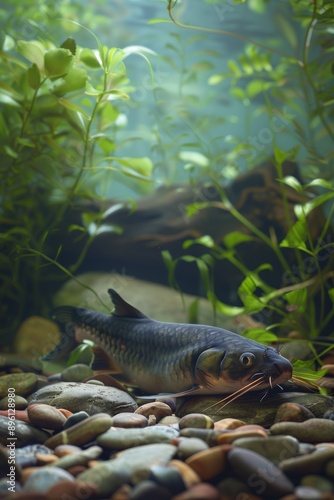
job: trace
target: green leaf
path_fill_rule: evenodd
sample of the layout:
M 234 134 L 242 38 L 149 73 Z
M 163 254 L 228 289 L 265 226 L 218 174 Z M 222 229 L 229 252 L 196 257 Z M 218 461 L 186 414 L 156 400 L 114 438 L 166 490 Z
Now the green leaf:
M 63 98 L 59 98 L 58 101 L 61 104 L 68 109 L 72 111 L 74 111 L 85 117 L 88 121 L 90 118 L 90 116 L 86 113 L 77 105 Z
M 164 23 L 169 23 L 173 22 L 169 19 L 161 18 L 155 18 L 150 20 L 149 20 L 147 24 L 151 24 Z
M 333 184 L 330 182 L 325 180 L 325 179 L 318 178 L 313 180 L 309 183 L 305 185 L 307 186 L 304 187 L 308 188 L 316 186 L 322 187 L 327 189 L 334 190 Z
M 278 340 L 276 335 L 270 332 L 263 328 L 259 328 L 255 327 L 256 328 L 251 328 L 246 330 L 242 332 L 242 336 L 263 344 L 267 345 L 277 341 Z
M 228 235 L 224 237 L 223 241 L 225 246 L 230 249 L 234 248 L 236 246 L 241 243 L 246 242 L 253 241 L 254 237 L 251 236 L 238 231 L 233 231 L 228 234 Z
M 67 74 L 64 78 L 57 80 L 55 84 L 53 89 L 54 93 L 58 95 L 62 95 L 79 90 L 85 88 L 86 82 L 88 77 L 86 72 L 84 69 L 76 68 L 72 68 Z
M 234 317 L 245 313 L 245 308 L 243 307 L 232 306 L 224 303 L 220 301 L 216 300 L 215 303 L 216 310 L 222 314 L 230 317 Z
M 88 67 L 92 69 L 97 69 L 101 68 L 101 64 L 98 59 L 94 52 L 89 49 L 85 48 L 81 50 L 80 55 L 80 60 Z
M 133 172 L 138 174 L 143 177 L 151 177 L 153 170 L 153 164 L 150 158 L 146 157 L 139 158 L 123 157 L 107 157 L 106 160 L 113 160 L 126 167 L 129 167 Z M 123 170 L 124 173 L 132 174 L 130 170 Z
M 40 47 L 34 42 L 27 42 L 23 40 L 18 40 L 16 47 L 18 52 L 24 57 L 32 63 L 36 64 L 37 68 L 42 72 L 44 71 L 44 55 Z
M 299 288 L 301 289 L 291 291 L 284 294 L 285 299 L 287 300 L 289 305 L 294 307 L 293 312 L 304 312 L 306 308 L 308 297 L 308 292 L 306 287 L 304 288 Z
M 36 64 L 34 63 L 27 71 L 28 83 L 31 88 L 35 90 L 40 86 L 40 80 L 41 82 L 40 73 Z
M 295 190 L 300 193 L 304 192 L 303 191 L 303 187 L 299 181 L 299 180 L 292 176 L 287 176 L 280 180 L 279 181 Z M 275 158 L 276 160 L 276 155 Z
M 289 43 L 293 49 L 296 49 L 298 43 L 295 29 L 292 26 L 287 20 L 287 19 L 280 14 L 275 15 L 275 20 L 282 31 L 285 38 Z
M 64 49 L 60 48 L 51 50 L 45 53 L 44 58 L 45 71 L 47 76 L 51 78 L 55 78 L 63 76 L 67 74 L 71 68 L 73 64 L 73 55 L 69 49 Z
M 182 151 L 179 153 L 179 157 L 182 161 L 195 163 L 197 165 L 204 168 L 208 167 L 210 163 L 208 158 L 201 153 L 200 152 L 192 151 Z
M 302 220 L 298 220 L 289 230 L 286 236 L 280 244 L 280 247 L 292 248 L 296 248 L 302 250 L 307 250 L 305 243 L 308 235 L 308 228 L 307 224 L 306 219 Z
M 60 47 L 66 49 L 70 50 L 70 51 L 75 57 L 76 53 L 76 43 L 74 39 L 72 38 L 67 38 L 61 45 Z

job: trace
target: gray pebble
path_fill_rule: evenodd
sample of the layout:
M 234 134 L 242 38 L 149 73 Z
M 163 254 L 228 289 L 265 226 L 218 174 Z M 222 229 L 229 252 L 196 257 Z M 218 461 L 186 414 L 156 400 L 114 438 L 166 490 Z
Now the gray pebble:
M 177 454 L 178 458 L 184 460 L 198 452 L 203 451 L 209 448 L 208 444 L 201 439 L 197 438 L 184 438 L 180 437 L 178 445 Z
M 62 457 L 51 465 L 50 467 L 57 467 L 63 469 L 68 469 L 73 466 L 78 465 L 86 465 L 89 461 L 97 459 L 102 454 L 103 450 L 100 446 L 92 446 L 82 452 L 81 450 L 77 453 L 73 453 L 66 455 Z
M 180 473 L 176 468 L 165 466 L 158 465 L 154 465 L 150 470 L 148 477 L 149 480 L 153 480 L 162 487 L 170 491 L 174 496 L 186 490 L 186 486 L 182 477 Z
M 161 486 L 155 482 L 151 480 L 144 480 L 137 484 L 132 490 L 129 495 L 128 500 L 171 500 L 171 493 Z
M 252 451 L 235 447 L 228 452 L 228 460 L 236 477 L 246 482 L 252 492 L 259 496 L 265 494 L 266 497 L 278 498 L 294 492 L 294 485 L 280 469 L 268 460 L 260 455 Z
M 97 437 L 97 444 L 105 448 L 120 450 L 127 449 L 136 446 L 140 446 L 155 443 L 169 443 L 178 436 L 179 432 L 167 426 L 156 426 L 152 427 L 148 427 L 140 429 L 133 428 L 125 429 L 113 427 Z
M 14 397 L 15 410 L 22 410 L 26 409 L 28 405 L 28 401 L 24 398 L 22 396 L 16 395 Z M 0 410 L 7 410 L 8 408 L 8 395 L 0 400 Z M 14 398 L 11 398 L 11 402 L 12 400 Z
M 322 500 L 322 494 L 314 488 L 306 486 L 298 486 L 295 491 L 296 499 L 299 500 Z
M 64 369 L 61 373 L 61 380 L 68 382 L 81 382 L 88 378 L 93 376 L 94 374 L 93 370 L 88 366 L 84 364 L 75 364 L 73 365 L 68 367 Z
M 53 486 L 59 482 L 65 480 L 70 481 L 74 481 L 74 477 L 65 470 L 59 469 L 52 467 L 45 466 L 31 474 L 24 485 L 24 491 L 29 491 L 46 492 Z
M 84 420 L 89 417 L 89 414 L 87 412 L 83 411 L 80 411 L 75 413 L 68 418 L 63 425 L 63 428 L 64 430 L 69 428 L 74 425 Z
M 299 440 L 311 443 L 332 442 L 334 439 L 334 421 L 321 418 L 315 418 L 300 422 L 281 422 L 274 424 L 270 427 L 270 433 L 273 435 L 283 434 L 293 436 Z
M 35 403 L 44 403 L 61 408 L 65 408 L 73 413 L 81 411 L 85 411 L 90 415 L 103 412 L 113 415 L 123 412 L 133 412 L 137 407 L 137 405 L 132 397 L 128 393 L 112 387 L 104 386 L 96 386 L 91 384 L 70 382 L 62 382 L 44 387 L 34 393 L 30 398 L 30 404 Z
M 277 465 L 283 460 L 286 459 L 297 456 L 299 451 L 299 444 L 298 440 L 290 436 L 272 436 L 268 438 L 250 437 L 240 438 L 232 442 L 234 446 L 251 450 L 263 456 Z
M 304 475 L 317 473 L 322 471 L 326 463 L 334 459 L 334 447 L 324 447 L 316 449 L 311 453 L 304 455 L 284 460 L 280 464 L 280 468 L 287 474 L 292 477 L 303 477 Z
M 15 443 L 15 447 L 25 446 L 30 444 L 34 444 L 43 443 L 49 438 L 50 434 L 31 425 L 17 419 L 15 421 L 15 427 L 14 436 L 16 439 Z M 9 425 L 9 419 L 4 416 L 0 416 L 0 443 L 6 446 L 11 442 L 7 438 L 9 437 L 8 433 Z

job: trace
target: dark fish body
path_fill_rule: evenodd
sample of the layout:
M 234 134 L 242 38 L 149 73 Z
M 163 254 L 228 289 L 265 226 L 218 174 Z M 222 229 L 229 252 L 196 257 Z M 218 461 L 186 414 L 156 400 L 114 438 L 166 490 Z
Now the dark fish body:
M 256 389 L 284 383 L 292 376 L 291 364 L 274 349 L 218 327 L 202 325 L 159 322 L 148 317 L 127 303 L 113 290 L 108 290 L 116 309 L 112 315 L 101 313 L 87 309 L 69 306 L 57 307 L 52 314 L 52 318 L 62 327 L 64 338 L 73 336 L 78 341 L 85 339 L 91 339 L 106 352 L 120 369 L 128 381 L 147 392 L 160 393 L 181 393 L 185 391 L 192 391 L 198 394 L 212 394 L 229 393 L 243 387 L 255 377 L 265 375 L 265 382 Z M 51 359 L 60 352 L 58 346 L 43 359 Z

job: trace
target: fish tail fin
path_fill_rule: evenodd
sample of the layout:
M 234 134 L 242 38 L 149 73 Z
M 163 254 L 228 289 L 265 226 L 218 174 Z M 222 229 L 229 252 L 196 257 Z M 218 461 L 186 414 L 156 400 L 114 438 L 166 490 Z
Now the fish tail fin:
M 48 361 L 55 360 L 59 358 L 63 355 L 70 352 L 72 349 L 78 345 L 78 343 L 75 339 L 75 331 L 74 327 L 76 322 L 77 314 L 77 308 L 70 306 L 61 306 L 52 310 L 50 316 L 53 321 L 59 325 L 61 333 L 61 338 L 59 343 L 48 353 L 41 357 L 41 361 Z

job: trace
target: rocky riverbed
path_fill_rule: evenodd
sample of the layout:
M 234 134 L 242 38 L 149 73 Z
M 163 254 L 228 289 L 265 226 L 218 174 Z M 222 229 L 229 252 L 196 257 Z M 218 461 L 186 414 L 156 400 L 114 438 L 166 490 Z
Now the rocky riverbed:
M 260 395 L 255 393 L 223 408 L 209 412 L 215 398 L 185 398 L 176 400 L 171 398 L 147 403 L 113 386 L 113 379 L 105 374 L 96 374 L 87 366 L 79 364 L 50 377 L 30 372 L 20 372 L 18 366 L 0 377 L 0 468 L 2 476 L 0 483 L 0 498 L 43 500 L 107 499 L 114 500 L 246 500 L 272 499 L 291 500 L 334 500 L 334 403 L 332 398 L 313 394 L 281 392 L 268 397 L 261 412 L 254 412 L 254 408 L 261 408 Z M 246 413 L 240 418 L 240 407 L 249 407 L 249 419 Z

